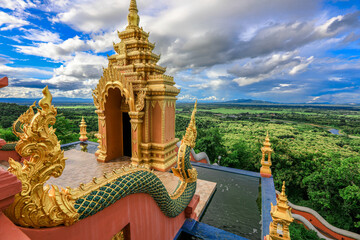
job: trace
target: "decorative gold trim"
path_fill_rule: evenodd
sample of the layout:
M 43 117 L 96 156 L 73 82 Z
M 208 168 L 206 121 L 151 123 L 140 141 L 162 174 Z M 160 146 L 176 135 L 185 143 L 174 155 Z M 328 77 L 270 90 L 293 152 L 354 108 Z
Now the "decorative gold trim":
M 103 70 L 103 75 L 99 81 L 97 87 L 93 90 L 93 94 L 94 104 L 98 110 L 105 110 L 106 97 L 110 88 L 118 88 L 120 91 L 122 96 L 124 96 L 126 100 L 126 104 L 128 104 L 131 111 L 135 111 L 134 95 L 132 83 L 126 80 L 126 79 L 119 69 L 110 66 Z

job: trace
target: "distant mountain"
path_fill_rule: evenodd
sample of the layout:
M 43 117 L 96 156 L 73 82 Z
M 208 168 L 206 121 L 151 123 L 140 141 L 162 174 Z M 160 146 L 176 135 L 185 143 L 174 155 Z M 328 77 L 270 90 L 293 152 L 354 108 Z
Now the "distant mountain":
M 78 103 L 82 104 L 89 103 L 93 103 L 93 99 L 74 98 L 56 97 L 54 97 L 52 101 L 52 103 L 57 104 L 74 104 Z M 31 104 L 35 101 L 37 101 L 37 103 L 40 99 L 19 98 L 18 98 L 0 98 L 0 104 L 1 102 L 8 103 L 15 103 L 23 105 L 27 105 Z
M 264 103 L 273 104 L 276 102 L 272 102 L 260 100 L 246 99 L 235 99 L 237 100 L 232 100 L 224 102 L 222 103 L 253 103 L 262 104 Z

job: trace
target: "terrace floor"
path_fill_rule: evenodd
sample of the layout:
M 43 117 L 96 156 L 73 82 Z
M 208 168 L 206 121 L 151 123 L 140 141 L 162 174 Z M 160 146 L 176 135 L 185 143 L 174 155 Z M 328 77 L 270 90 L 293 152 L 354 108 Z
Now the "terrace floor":
M 113 169 L 117 169 L 130 164 L 130 157 L 122 157 L 106 163 L 98 162 L 94 154 L 74 149 L 65 151 L 66 162 L 66 166 L 61 176 L 57 178 L 50 178 L 46 184 L 51 184 L 63 187 L 77 188 L 82 183 L 87 183 L 92 181 L 93 177 L 101 177 L 105 173 L 111 172 Z M 195 211 L 198 217 L 205 208 L 207 203 L 210 199 L 216 188 L 216 182 L 212 182 L 198 179 L 197 184 L 196 194 L 200 196 L 200 200 Z M 160 179 L 169 193 L 172 193 L 178 185 L 178 178 L 169 172 L 165 172 L 153 171 Z M 7 169 L 9 166 L 7 161 L 0 161 L 0 167 Z

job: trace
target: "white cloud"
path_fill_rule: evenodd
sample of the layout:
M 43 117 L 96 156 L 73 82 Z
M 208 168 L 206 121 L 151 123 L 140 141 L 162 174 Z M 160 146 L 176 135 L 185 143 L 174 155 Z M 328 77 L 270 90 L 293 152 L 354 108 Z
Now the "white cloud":
M 42 81 L 43 84 L 49 84 L 59 89 L 66 90 L 73 90 L 77 88 L 84 88 L 82 87 L 94 88 L 96 84 L 100 78 L 102 74 L 102 67 L 105 67 L 107 65 L 107 61 L 106 57 L 98 56 L 86 53 L 76 53 L 74 57 L 63 65 L 56 69 L 54 69 L 54 74 L 52 78 Z
M 218 80 L 207 80 L 207 82 L 198 84 L 189 85 L 190 88 L 205 89 L 209 89 L 217 90 L 221 87 L 227 82 L 224 80 L 216 79 Z
M 290 71 L 289 73 L 290 75 L 294 75 L 305 70 L 308 66 L 309 64 L 313 62 L 314 58 L 313 56 L 312 56 L 308 58 L 304 61 L 298 65 L 294 66 Z
M 16 28 L 18 28 L 29 24 L 29 22 L 22 19 L 8 14 L 4 12 L 0 11 L 0 31 L 4 31 L 9 30 Z
M 196 100 L 196 97 L 192 96 L 193 95 L 185 94 L 187 95 L 182 95 L 178 96 L 178 100 L 183 101 L 192 101 Z
M 235 65 L 228 71 L 238 77 L 232 80 L 235 82 L 241 87 L 248 85 L 266 80 L 282 74 L 287 74 L 294 75 L 302 71 L 304 71 L 313 60 L 313 56 L 306 59 L 296 55 L 298 52 L 288 52 L 281 54 L 274 54 L 270 57 L 259 57 L 254 59 L 247 62 L 243 65 Z
M 329 81 L 340 82 L 344 80 L 342 77 L 329 77 L 328 79 Z
M 9 77 L 10 78 L 19 78 L 28 77 L 35 74 L 43 76 L 51 76 L 52 74 L 52 72 L 48 70 L 44 70 L 36 68 L 26 67 L 13 67 L 5 65 L 0 65 L 0 73 Z
M 113 50 L 113 43 L 117 43 L 121 40 L 118 38 L 117 31 L 111 31 L 103 34 L 93 34 L 91 39 L 87 41 L 86 42 L 90 49 L 97 53 L 106 51 Z
M 80 51 L 85 51 L 89 50 L 89 48 L 84 41 L 77 36 L 66 40 L 59 44 L 55 44 L 51 42 L 47 43 L 37 43 L 33 46 L 25 46 L 17 45 L 15 46 L 17 51 L 25 54 L 44 57 L 50 59 L 57 61 L 61 61 L 70 60 L 75 52 Z
M 25 35 L 23 36 L 22 37 L 29 40 L 41 42 L 47 42 L 56 43 L 61 41 L 61 40 L 58 33 L 51 32 L 47 30 L 31 29 L 27 29 L 29 30 L 23 30 L 25 31 Z
M 37 89 L 24 87 L 14 87 L 8 86 L 8 87 L 0 89 L 0 98 L 42 98 L 43 94 L 42 95 L 41 89 Z
M 201 101 L 218 101 L 219 99 L 215 96 L 211 96 L 204 98 L 198 100 Z
M 0 98 L 33 98 L 38 99 L 40 100 L 43 96 L 42 92 L 42 88 L 17 87 L 13 87 L 9 86 L 8 87 L 0 89 Z M 50 91 L 53 97 L 57 97 L 78 98 L 91 98 L 92 94 L 92 90 L 88 88 L 80 88 L 80 89 L 61 91 L 57 89 L 50 89 Z
M 5 8 L 13 10 L 22 10 L 29 7 L 35 7 L 35 4 L 28 0 L 27 1 L 21 0 L 1 0 L 0 5 L 1 8 Z
M 113 31 L 115 26 L 117 27 L 121 24 L 125 24 L 127 12 L 128 12 L 129 1 L 108 0 L 106 1 L 89 0 L 87 1 L 74 1 L 69 5 L 65 11 L 61 12 L 55 17 L 51 20 L 54 22 L 59 22 L 64 23 L 79 31 L 91 33 L 96 32 L 100 32 L 100 30 L 109 30 Z

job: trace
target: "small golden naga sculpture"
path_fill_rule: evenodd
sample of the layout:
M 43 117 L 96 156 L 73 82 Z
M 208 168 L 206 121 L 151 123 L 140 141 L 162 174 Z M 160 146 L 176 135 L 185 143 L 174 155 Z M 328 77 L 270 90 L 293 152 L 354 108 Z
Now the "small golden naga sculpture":
M 35 103 L 22 115 L 14 122 L 13 127 L 14 132 L 20 139 L 16 146 L 16 151 L 23 157 L 30 157 L 29 160 L 24 160 L 23 166 L 18 162 L 10 158 L 9 161 L 10 167 L 8 171 L 15 175 L 22 183 L 22 190 L 19 194 L 15 195 L 15 200 L 5 212 L 11 221 L 19 225 L 36 227 L 45 226 L 55 226 L 60 224 L 71 225 L 78 215 L 73 206 L 74 201 L 71 197 L 69 189 L 60 189 L 56 186 L 48 186 L 44 187 L 44 183 L 52 176 L 57 177 L 61 175 L 65 166 L 64 150 L 62 151 L 54 129 L 48 125 L 55 125 L 57 112 L 56 108 L 51 104 L 52 96 L 46 86 L 42 91 L 44 96 L 39 102 L 40 108 L 35 115 L 33 109 Z

